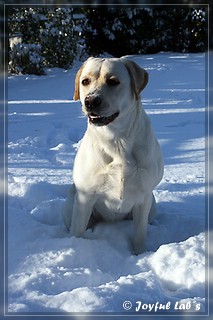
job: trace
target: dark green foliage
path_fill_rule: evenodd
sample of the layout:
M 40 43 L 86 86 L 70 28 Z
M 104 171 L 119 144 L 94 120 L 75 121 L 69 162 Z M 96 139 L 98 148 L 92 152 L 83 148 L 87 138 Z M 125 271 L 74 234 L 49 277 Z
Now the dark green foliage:
M 53 9 L 49 9 L 45 16 L 46 20 L 44 26 L 40 30 L 40 42 L 42 46 L 42 50 L 45 61 L 47 66 L 54 67 L 69 68 L 73 62 L 76 50 L 76 45 L 74 37 L 74 26 L 72 16 L 72 10 L 64 8 L 55 8 Z
M 120 56 L 128 54 L 155 53 L 162 51 L 181 52 L 193 52 L 204 51 L 207 45 L 206 40 L 205 8 L 191 8 L 187 6 L 184 7 L 172 6 L 167 7 L 141 8 L 107 8 L 87 9 L 85 12 L 88 22 L 84 28 L 86 47 L 89 54 L 97 55 L 104 51 L 116 56 Z
M 56 67 L 69 68 L 75 59 L 84 58 L 90 55 L 97 56 L 103 53 L 107 53 L 117 57 L 130 54 L 143 54 L 156 53 L 161 51 L 180 52 L 204 52 L 207 48 L 207 38 L 206 15 L 205 8 L 200 7 L 180 6 L 172 6 L 128 7 L 123 6 L 119 7 L 101 6 L 84 8 L 78 7 L 50 7 L 46 6 L 42 7 L 10 8 L 8 12 L 8 19 L 9 35 L 19 34 L 22 42 L 26 46 L 32 44 L 37 46 L 28 48 L 30 53 L 28 58 L 23 56 L 21 61 L 15 56 L 15 51 L 22 50 L 20 46 L 11 47 L 10 62 L 11 70 L 25 70 L 37 68 L 38 75 L 44 67 Z M 41 56 L 36 66 L 32 63 L 33 49 L 36 54 Z M 23 68 L 23 63 L 31 63 L 31 67 Z

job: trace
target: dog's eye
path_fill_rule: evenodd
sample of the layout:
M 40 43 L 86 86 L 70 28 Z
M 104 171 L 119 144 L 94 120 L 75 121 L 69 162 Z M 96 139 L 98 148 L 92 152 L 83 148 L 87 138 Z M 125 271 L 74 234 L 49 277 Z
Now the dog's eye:
M 84 86 L 88 86 L 90 84 L 91 80 L 88 78 L 86 78 L 82 80 L 82 85 Z
M 110 79 L 106 79 L 108 80 L 106 81 L 109 86 L 116 86 L 120 84 L 120 81 L 116 78 L 108 78 Z

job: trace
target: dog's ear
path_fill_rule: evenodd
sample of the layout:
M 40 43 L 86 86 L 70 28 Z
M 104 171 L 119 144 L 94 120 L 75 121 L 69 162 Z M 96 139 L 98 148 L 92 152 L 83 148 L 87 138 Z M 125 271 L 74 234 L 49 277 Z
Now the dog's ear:
M 80 99 L 80 89 L 79 91 L 80 83 L 80 77 L 82 73 L 83 67 L 84 69 L 84 64 L 83 64 L 78 71 L 75 78 L 75 88 L 73 98 L 75 101 Z
M 148 82 L 148 77 L 149 79 L 148 73 L 146 70 L 138 66 L 136 63 L 125 58 L 122 58 L 122 61 L 126 67 L 130 75 L 133 91 L 136 97 L 137 100 L 139 97 L 140 92 L 145 88 Z
M 78 71 L 75 78 L 75 88 L 73 98 L 75 101 L 80 99 L 80 77 L 82 73 L 83 69 L 88 61 L 95 58 L 91 57 L 89 57 L 83 64 Z

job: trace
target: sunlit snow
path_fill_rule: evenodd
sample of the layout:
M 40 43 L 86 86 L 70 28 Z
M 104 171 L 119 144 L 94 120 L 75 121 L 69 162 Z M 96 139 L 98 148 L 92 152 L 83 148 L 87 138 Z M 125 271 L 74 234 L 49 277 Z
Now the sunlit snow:
M 81 63 L 76 63 L 71 70 L 53 69 L 47 70 L 47 76 L 22 75 L 9 77 L 8 86 L 8 258 L 8 311 L 14 313 L 37 312 L 41 314 L 48 312 L 109 313 L 107 312 L 140 314 L 157 313 L 160 304 L 168 307 L 162 311 L 168 314 L 172 313 L 191 312 L 201 313 L 207 311 L 205 305 L 205 136 L 205 54 L 174 54 L 164 53 L 155 55 L 137 55 L 128 57 L 149 71 L 149 83 L 143 92 L 141 98 L 163 150 L 165 165 L 164 177 L 155 190 L 158 212 L 153 224 L 148 226 L 148 251 L 138 256 L 131 255 L 132 222 L 99 223 L 94 230 L 88 229 L 84 238 L 77 239 L 68 235 L 62 221 L 60 212 L 71 184 L 73 163 L 78 145 L 86 128 L 87 120 L 82 114 L 80 103 L 72 100 L 74 88 L 74 77 Z M 149 304 L 153 306 L 152 311 L 148 309 Z

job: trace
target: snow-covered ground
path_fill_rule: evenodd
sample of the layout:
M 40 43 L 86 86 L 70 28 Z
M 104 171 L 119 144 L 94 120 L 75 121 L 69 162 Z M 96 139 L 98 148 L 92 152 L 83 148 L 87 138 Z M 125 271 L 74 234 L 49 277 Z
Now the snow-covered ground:
M 8 83 L 8 142 L 8 263 L 8 311 L 14 313 L 37 312 L 41 314 L 48 312 L 106 313 L 113 312 L 119 314 L 157 314 L 163 310 L 167 315 L 184 312 L 200 314 L 208 311 L 205 302 L 205 189 L 205 54 L 174 54 L 162 53 L 155 55 L 133 56 L 129 57 L 148 70 L 150 77 L 149 83 L 142 95 L 143 105 L 151 119 L 155 131 L 163 150 L 165 165 L 165 173 L 162 181 L 155 190 L 158 212 L 155 221 L 148 229 L 148 252 L 135 257 L 131 253 L 130 239 L 132 234 L 132 222 L 125 221 L 112 224 L 102 223 L 98 224 L 93 231 L 88 229 L 83 239 L 69 237 L 64 227 L 60 213 L 71 183 L 73 162 L 79 142 L 86 128 L 87 122 L 81 111 L 80 103 L 72 100 L 75 74 L 80 64 L 76 64 L 71 70 L 52 69 L 48 71 L 46 76 L 10 76 Z

